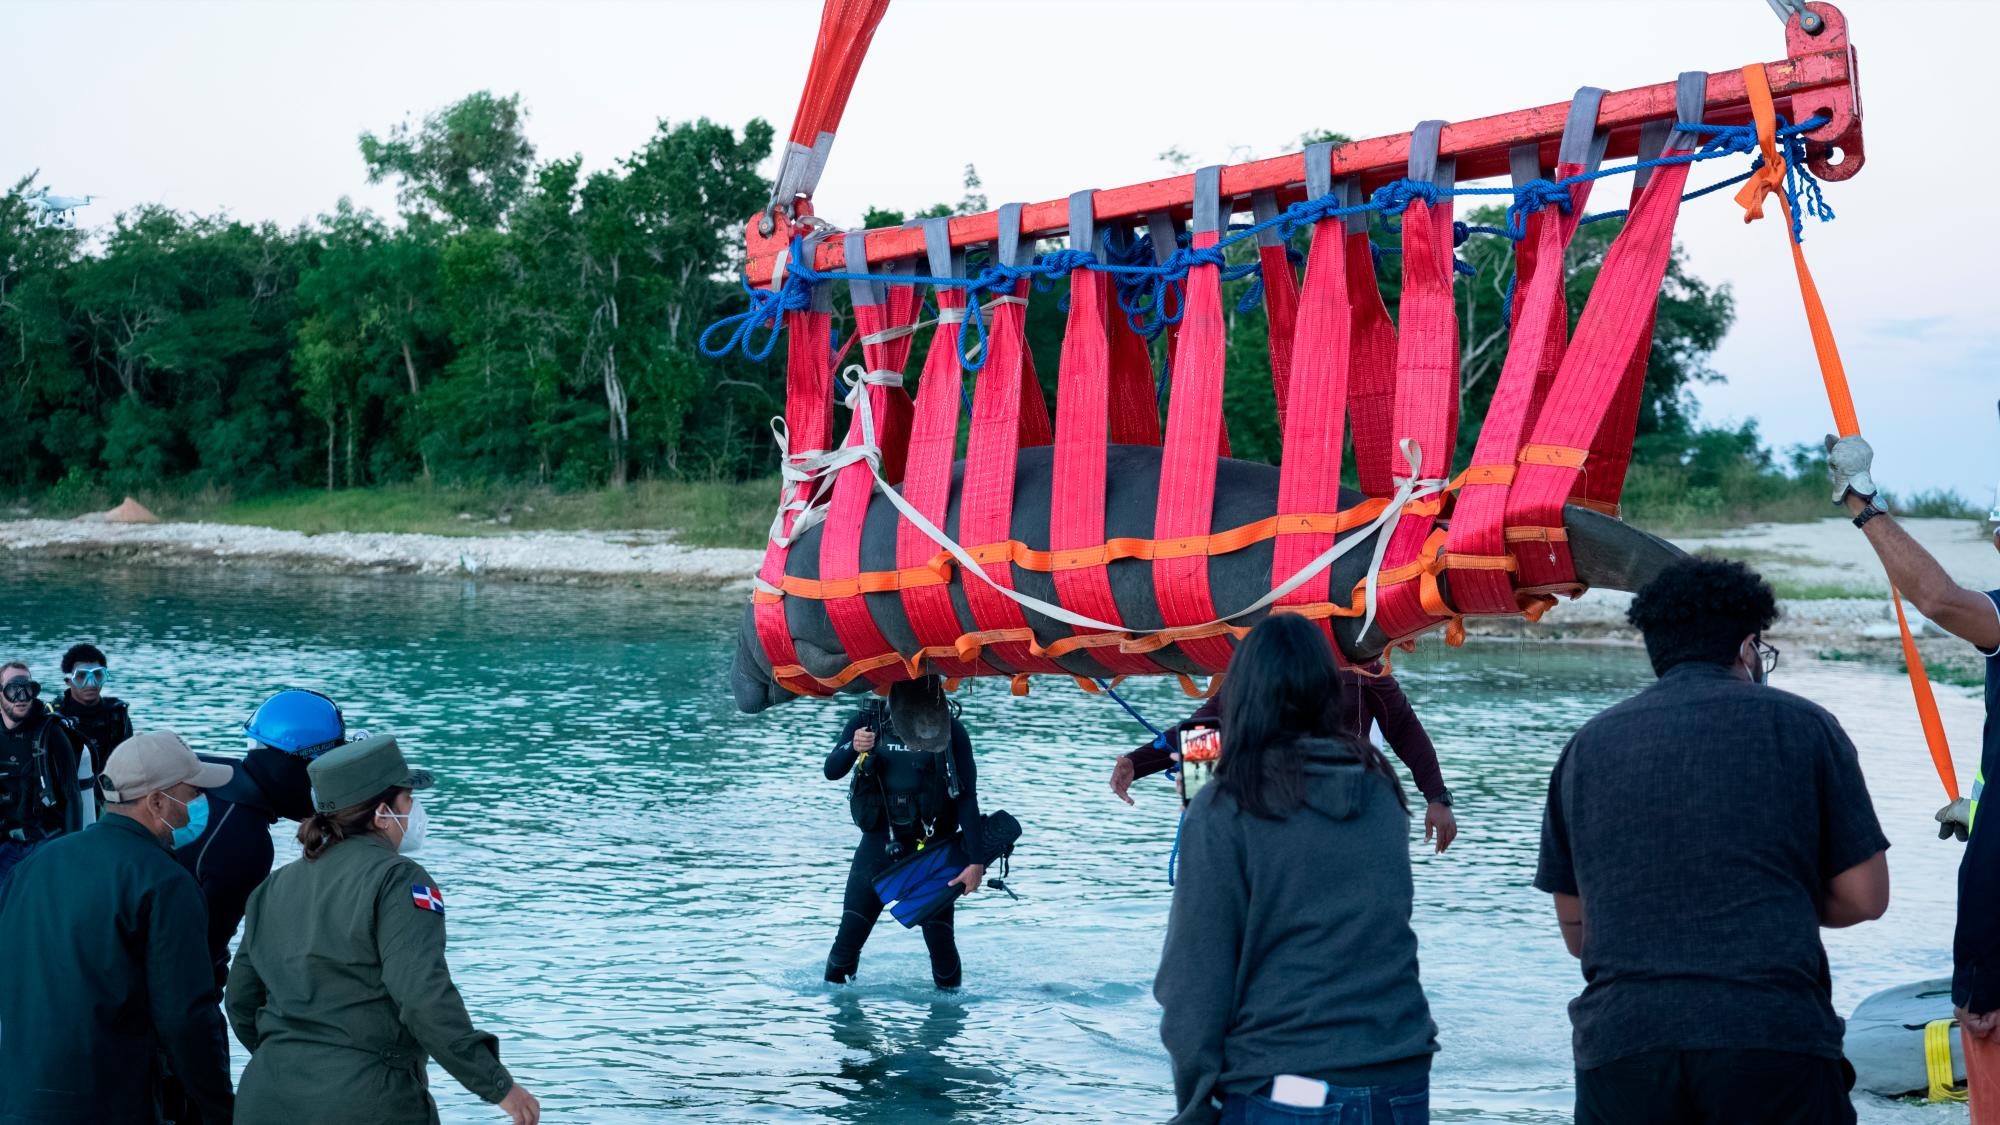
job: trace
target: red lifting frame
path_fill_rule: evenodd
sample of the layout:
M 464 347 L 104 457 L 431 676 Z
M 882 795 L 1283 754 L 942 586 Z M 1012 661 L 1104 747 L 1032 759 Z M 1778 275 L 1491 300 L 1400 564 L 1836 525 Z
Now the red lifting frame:
M 1853 177 L 1863 162 L 1861 113 L 1855 53 L 1849 41 L 1844 15 L 1830 3 L 1807 4 L 1824 22 L 1818 35 L 1806 34 L 1795 15 L 1786 28 L 1788 58 L 1763 66 L 1779 111 L 1795 122 L 1824 114 L 1829 124 L 1807 135 L 1812 172 L 1827 181 Z M 1504 177 L 1510 172 L 1510 150 L 1525 143 L 1539 146 L 1542 166 L 1553 168 L 1570 105 L 1565 103 L 1445 125 L 1440 139 L 1439 158 L 1454 160 L 1457 181 Z M 1607 94 L 1600 105 L 1599 126 L 1610 131 L 1606 159 L 1630 158 L 1638 151 L 1641 126 L 1675 114 L 1674 81 Z M 1094 220 L 1105 225 L 1168 212 L 1178 221 L 1191 217 L 1195 186 L 1192 173 L 1095 193 Z M 1304 154 L 1294 154 L 1222 168 L 1220 188 L 1224 197 L 1246 210 L 1255 193 L 1274 192 L 1280 207 L 1304 199 Z M 1365 191 L 1403 177 L 1410 159 L 1410 133 L 1353 142 L 1333 150 L 1333 177 L 1359 176 Z M 1713 69 L 1704 115 L 1708 124 L 1749 124 L 1752 118 L 1742 75 L 1734 67 Z M 762 214 L 746 223 L 747 277 L 752 286 L 768 286 L 776 258 L 788 252 L 791 231 L 758 232 Z M 866 250 L 871 264 L 922 258 L 927 250 L 920 230 L 900 228 L 870 232 Z M 1023 238 L 1053 237 L 1068 231 L 1069 201 L 1066 197 L 1025 206 L 1020 214 Z M 994 243 L 999 235 L 996 212 L 951 219 L 948 232 L 954 249 Z M 814 267 L 838 271 L 846 262 L 840 234 L 831 234 L 818 244 Z M 809 214 L 809 201 L 800 200 L 796 213 Z

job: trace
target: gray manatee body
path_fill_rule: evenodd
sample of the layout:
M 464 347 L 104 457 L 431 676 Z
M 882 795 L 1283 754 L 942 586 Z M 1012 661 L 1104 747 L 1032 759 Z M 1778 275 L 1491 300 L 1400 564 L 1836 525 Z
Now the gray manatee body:
M 1568 506 L 1563 515 L 1578 580 L 1589 587 L 1634 590 L 1684 553 L 1666 542 L 1593 510 Z M 1162 451 L 1158 447 L 1117 445 L 1107 451 L 1106 538 L 1152 538 Z M 1224 458 L 1218 462 L 1212 528 L 1225 530 L 1274 516 L 1280 474 L 1277 466 Z M 1272 589 L 1273 540 L 1267 539 L 1242 550 L 1209 558 L 1209 576 L 1214 606 L 1223 614 L 1254 603 Z M 1011 536 L 1037 550 L 1047 550 L 1053 451 L 1044 445 L 1019 452 Z M 821 601 L 788 596 L 785 615 L 803 668 L 817 677 L 832 678 L 850 663 Z M 730 681 L 739 709 L 752 714 L 795 697 L 775 681 L 757 635 L 752 608 L 745 606 Z M 1137 632 L 1164 626 L 1153 589 L 1153 563 L 1128 558 L 1108 564 L 1109 581 L 1123 623 Z M 871 497 L 863 528 L 860 557 L 863 572 L 896 570 L 897 510 L 879 495 Z M 1373 554 L 1372 533 L 1306 586 L 1322 601 L 1330 589 L 1341 591 L 1340 601 L 1365 577 Z M 907 654 L 920 649 L 897 592 L 863 594 L 875 623 L 892 648 Z M 1363 663 L 1379 656 L 1390 640 L 1374 625 L 1364 633 L 1359 617 L 1333 618 L 1335 640 L 1350 659 Z M 786 574 L 799 578 L 818 578 L 821 525 L 800 536 L 787 556 Z M 1052 574 L 1016 568 L 1012 572 L 1015 590 L 1050 603 L 1059 603 Z M 1024 608 L 1027 622 L 1044 645 L 1073 634 L 1069 626 Z M 1057 661 L 1076 676 L 1103 677 L 1111 674 L 1083 649 Z M 961 574 L 956 566 L 949 589 L 962 632 L 974 629 Z M 1207 672 L 1170 645 L 1150 656 L 1161 666 L 1191 674 Z M 950 506 L 943 529 L 956 540 L 963 461 L 955 465 Z M 842 690 L 859 694 L 873 687 L 864 676 Z M 1342 508 L 1360 503 L 1361 494 L 1343 491 Z M 1236 624 L 1252 625 L 1265 611 L 1235 619 Z M 1449 574 L 1439 579 L 1449 602 Z M 989 651 L 986 661 L 1005 668 Z

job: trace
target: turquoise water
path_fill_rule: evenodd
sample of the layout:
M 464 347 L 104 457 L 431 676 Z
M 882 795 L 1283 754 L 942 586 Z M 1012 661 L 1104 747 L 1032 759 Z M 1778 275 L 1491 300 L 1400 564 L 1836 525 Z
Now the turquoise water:
M 854 839 L 841 786 L 823 781 L 818 763 L 845 709 L 803 702 L 752 718 L 735 714 L 724 681 L 737 599 L 615 590 L 3 561 L 16 604 L 0 625 L 0 654 L 26 656 L 47 685 L 62 647 L 84 637 L 103 643 L 140 727 L 173 725 L 204 751 L 234 749 L 251 708 L 280 685 L 321 687 L 342 700 L 352 724 L 401 735 L 409 755 L 441 776 L 424 860 L 449 893 L 452 966 L 478 1023 L 502 1037 L 503 1057 L 557 1121 L 1161 1121 L 1172 1107 L 1150 984 L 1170 900 L 1164 876 L 1177 810 L 1167 783 L 1141 782 L 1136 809 L 1117 803 L 1104 787 L 1110 757 L 1141 735 L 1114 705 L 1051 682 L 1023 700 L 985 683 L 962 695 L 979 756 L 982 803 L 1014 811 L 1027 829 L 1013 881 L 1021 900 L 983 892 L 959 913 L 968 987 L 951 997 L 931 991 L 921 941 L 890 923 L 875 931 L 856 986 L 836 990 L 819 980 Z M 1424 977 L 1442 1033 L 1433 1099 L 1439 1121 L 1566 1121 L 1569 1092 L 1567 1000 L 1580 985 L 1544 897 L 1529 887 L 1546 772 L 1573 726 L 1651 678 L 1634 649 L 1489 645 L 1456 651 L 1428 645 L 1398 668 L 1438 742 L 1463 832 L 1448 856 L 1419 855 L 1415 874 Z M 1883 922 L 1827 935 L 1841 1011 L 1875 990 L 1947 971 L 1956 847 L 1936 841 L 1929 817 L 1940 801 L 1901 678 L 1851 665 L 1788 658 L 1776 680 L 1831 707 L 1856 739 L 1892 848 L 1895 904 Z M 1969 779 L 1979 716 L 1969 692 L 1942 688 L 1944 708 Z M 502 1120 L 432 1068 L 445 1121 Z M 1863 1121 L 1963 1121 L 1963 1109 L 1904 1107 L 1863 1099 Z M 1139 683 L 1130 694 L 1147 715 L 1166 719 L 1188 706 L 1171 683 Z

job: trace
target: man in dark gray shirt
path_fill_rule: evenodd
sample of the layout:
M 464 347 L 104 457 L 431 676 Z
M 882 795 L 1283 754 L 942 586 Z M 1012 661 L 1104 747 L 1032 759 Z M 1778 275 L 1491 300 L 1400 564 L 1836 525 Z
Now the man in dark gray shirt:
M 1760 636 L 1778 616 L 1771 588 L 1741 564 L 1692 558 L 1672 566 L 1636 596 L 1628 618 L 1643 634 L 1658 683 L 1591 720 L 1572 738 L 1552 772 L 1535 886 L 1553 894 L 1566 945 L 1581 961 L 1586 988 L 1570 1005 L 1577 1072 L 1576 1120 L 1583 1125 L 1689 1121 L 1852 1122 L 1851 1073 L 1842 1058 L 1842 1022 L 1831 1007 L 1829 966 L 1818 930 L 1880 918 L 1888 903 L 1887 848 L 1850 741 L 1832 716 L 1813 703 L 1763 684 L 1777 657 Z

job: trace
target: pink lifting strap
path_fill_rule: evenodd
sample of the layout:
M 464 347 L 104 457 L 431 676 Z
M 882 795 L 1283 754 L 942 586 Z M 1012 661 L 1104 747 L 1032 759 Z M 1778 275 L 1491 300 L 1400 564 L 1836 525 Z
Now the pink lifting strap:
M 1347 286 L 1353 323 L 1348 408 L 1351 421 L 1357 479 L 1362 491 L 1372 497 L 1389 497 L 1394 491 L 1392 458 L 1395 444 L 1392 438 L 1395 404 L 1397 335 L 1381 295 L 1365 211 L 1350 222 L 1346 252 Z
M 830 291 L 822 284 L 814 289 L 811 307 L 786 313 L 787 359 L 786 464 L 795 465 L 822 454 L 830 447 L 832 435 Z M 787 617 L 788 598 L 755 602 L 753 615 L 760 643 L 773 669 L 800 665 Z M 758 578 L 768 588 L 782 588 L 790 542 L 801 513 L 789 507 L 780 513 L 776 536 L 769 542 Z M 830 694 L 809 676 L 779 676 L 780 683 L 797 694 L 823 695 Z M 814 479 L 791 484 L 783 495 L 788 506 L 808 502 L 819 485 Z M 803 251 L 810 256 L 818 239 L 807 239 Z
M 939 319 L 926 357 L 917 396 L 906 479 L 902 487 L 905 498 L 935 526 L 947 530 L 963 380 L 959 348 L 966 293 L 961 287 L 934 286 Z M 946 584 L 905 585 L 899 593 L 919 648 L 952 647 L 964 631 Z M 933 276 L 942 278 L 964 276 L 964 253 L 952 251 L 945 219 L 932 219 L 923 224 Z M 897 568 L 929 566 L 942 555 L 935 543 L 908 519 L 897 520 Z M 936 656 L 925 671 L 953 678 L 994 671 L 975 662 Z
M 1587 462 L 1588 452 L 1650 330 L 1657 295 L 1671 257 L 1673 231 L 1690 165 L 1682 163 L 1658 166 L 1628 215 L 1624 228 L 1607 253 L 1531 439 L 1522 449 L 1507 512 L 1508 534 L 1517 564 L 1517 586 L 1530 591 L 1572 587 L 1575 576 L 1566 539 L 1562 536 L 1563 506 Z M 1681 121 L 1700 122 L 1705 103 L 1706 74 L 1694 71 L 1681 75 L 1677 113 Z M 1697 147 L 1695 138 L 1676 130 L 1666 144 L 1667 155 L 1683 155 Z
M 1223 375 L 1225 340 L 1218 265 L 1200 263 L 1189 270 L 1185 285 L 1154 527 L 1156 540 L 1208 535 L 1212 527 L 1217 468 L 1216 450 L 1222 437 Z M 1218 617 L 1211 595 L 1207 552 L 1153 560 L 1154 588 L 1165 627 L 1201 625 Z M 1201 251 L 1215 247 L 1225 218 L 1219 192 L 1219 165 L 1196 172 L 1193 248 Z M 1209 672 L 1222 672 L 1228 664 L 1234 645 L 1220 636 L 1179 641 L 1176 648 Z
M 1096 549 L 1106 543 L 1107 462 L 1112 370 L 1106 323 L 1124 319 L 1115 308 L 1107 312 L 1109 281 L 1104 274 L 1082 267 L 1070 273 L 1069 308 L 1058 383 L 1056 427 L 1048 544 L 1053 552 Z M 1123 624 L 1104 562 L 1089 566 L 1059 569 L 1052 574 L 1060 605 L 1108 624 Z M 1070 199 L 1069 235 L 1072 248 L 1095 247 L 1092 190 L 1074 193 Z M 1114 646 L 1091 649 L 1088 656 L 1114 675 L 1159 672 L 1160 666 L 1143 655 L 1124 653 Z M 1151 387 L 1146 386 L 1146 401 L 1151 404 Z M 1085 635 L 1098 630 L 1076 629 Z
M 1393 464 L 1395 476 L 1407 477 L 1413 472 L 1399 444 L 1406 439 L 1417 443 L 1420 459 L 1416 474 L 1425 479 L 1448 477 L 1453 460 L 1460 389 L 1457 319 L 1453 296 L 1454 268 L 1453 208 L 1449 195 L 1432 202 L 1415 198 L 1401 216 L 1403 279 L 1398 326 Z M 1376 622 L 1390 638 L 1414 634 L 1438 620 L 1422 603 L 1418 582 L 1401 582 L 1381 588 Z M 1448 189 L 1455 181 L 1455 161 L 1438 157 L 1442 121 L 1425 121 L 1412 132 L 1408 179 Z M 1382 561 L 1383 569 L 1394 569 L 1417 560 L 1438 517 L 1406 511 L 1397 522 Z
M 1518 455 L 1564 352 L 1568 329 L 1564 257 L 1589 197 L 1589 180 L 1569 186 L 1567 214 L 1551 203 L 1528 215 L 1523 236 L 1516 244 L 1516 274 L 1509 348 L 1454 509 L 1446 546 L 1452 604 L 1461 613 L 1510 613 L 1520 608 L 1510 571 L 1476 564 L 1509 558 L 1504 532 L 1507 499 Z M 1585 86 L 1574 96 L 1555 171 L 1558 180 L 1598 168 L 1608 136 L 1595 127 L 1603 91 Z M 1543 179 L 1538 146 L 1528 143 L 1512 152 L 1516 190 Z
M 1349 291 L 1351 277 L 1347 262 L 1351 229 L 1358 224 L 1365 238 L 1366 215 L 1321 218 L 1314 226 L 1305 279 L 1298 306 L 1286 401 L 1281 404 L 1283 451 L 1276 511 L 1282 520 L 1273 545 L 1272 583 L 1282 583 L 1335 543 L 1333 532 L 1284 531 L 1282 516 L 1333 513 L 1340 509 L 1340 485 L 1343 451 L 1343 419 L 1347 407 L 1356 320 Z M 1317 199 L 1336 190 L 1331 175 L 1331 142 L 1312 145 L 1305 152 L 1306 197 Z M 1300 605 L 1329 600 L 1330 578 L 1323 573 L 1281 598 L 1279 605 Z M 1358 185 L 1350 179 L 1338 185 L 1343 197 L 1358 193 Z M 1321 625 L 1330 632 L 1330 622 L 1322 618 Z
M 914 286 L 890 286 L 887 277 L 849 281 L 857 334 L 860 338 L 863 368 L 872 373 L 894 374 L 894 384 L 867 379 L 848 394 L 866 397 L 872 432 L 886 467 L 893 449 L 899 476 L 907 454 L 908 428 L 912 404 L 899 382 L 913 343 L 912 324 L 917 306 Z M 821 538 L 818 578 L 824 583 L 852 579 L 861 572 L 861 544 L 866 515 L 874 489 L 874 473 L 866 462 L 855 462 L 839 469 Z M 825 601 L 829 621 L 850 662 L 864 662 L 893 650 L 881 632 L 863 594 L 857 593 Z M 868 274 L 865 233 L 856 231 L 844 237 L 848 273 Z M 905 677 L 900 666 L 890 665 L 865 672 L 875 684 L 887 684 Z M 845 447 L 853 448 L 867 439 L 858 409 L 851 419 Z
M 985 359 L 976 383 L 959 504 L 958 541 L 970 548 L 1011 541 L 1018 456 L 1032 413 L 1023 409 L 1023 402 L 1043 403 L 1039 386 L 1034 384 L 1026 358 L 1025 309 L 1027 283 L 1023 282 L 1015 293 L 1001 299 L 990 315 Z M 961 584 L 976 632 L 1025 629 L 1028 624 L 1022 607 L 983 581 L 969 580 Z M 983 648 L 986 662 L 1012 672 L 1064 672 L 1053 660 L 1033 654 L 1029 641 L 992 641 Z M 1008 204 L 999 209 L 998 259 L 1007 265 L 1024 265 L 1033 257 L 1034 240 L 1021 238 L 1020 204 Z M 1013 590 L 1013 561 L 1005 557 L 984 564 L 983 571 L 999 586 Z M 1048 424 L 1044 406 L 1039 428 L 1046 434 Z

